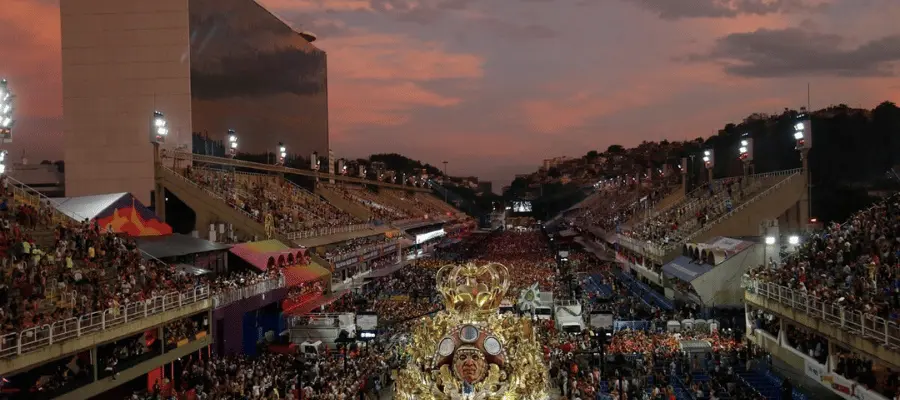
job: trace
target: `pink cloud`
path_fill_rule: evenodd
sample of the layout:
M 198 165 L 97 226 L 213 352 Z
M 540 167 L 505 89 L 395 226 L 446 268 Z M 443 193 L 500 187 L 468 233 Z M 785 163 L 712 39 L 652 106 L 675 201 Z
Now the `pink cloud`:
M 462 78 L 471 79 L 480 78 L 484 75 L 482 57 L 471 54 L 447 52 L 439 43 L 418 41 L 405 36 L 358 31 L 353 35 L 322 40 L 316 44 L 328 53 L 329 61 L 329 74 L 337 79 L 422 81 L 442 79 L 455 79 Z
M 484 75 L 482 58 L 471 54 L 448 52 L 436 43 L 419 41 L 405 36 L 356 31 L 354 35 L 322 40 L 316 44 L 328 53 L 329 67 L 330 132 L 340 141 L 342 137 L 355 128 L 370 126 L 399 126 L 408 122 L 417 109 L 431 107 L 450 107 L 461 103 L 462 99 L 441 94 L 423 88 L 422 83 L 432 81 L 455 79 L 471 82 L 480 78 Z

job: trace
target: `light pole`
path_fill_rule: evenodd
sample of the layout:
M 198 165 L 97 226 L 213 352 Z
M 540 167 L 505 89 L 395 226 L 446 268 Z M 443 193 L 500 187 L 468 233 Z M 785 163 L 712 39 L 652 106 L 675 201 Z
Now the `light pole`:
M 743 171 L 744 181 L 742 186 L 745 187 L 749 185 L 748 178 L 749 180 L 750 171 L 752 167 L 753 155 L 753 139 L 748 136 L 750 134 L 744 133 L 740 141 L 739 154 L 739 158 L 742 162 L 743 166 Z
M 444 179 L 449 181 L 449 177 L 447 174 L 447 169 L 448 161 L 443 161 L 444 169 Z M 445 203 L 449 203 L 448 198 L 448 188 L 447 190 L 448 185 L 444 185 L 445 195 Z

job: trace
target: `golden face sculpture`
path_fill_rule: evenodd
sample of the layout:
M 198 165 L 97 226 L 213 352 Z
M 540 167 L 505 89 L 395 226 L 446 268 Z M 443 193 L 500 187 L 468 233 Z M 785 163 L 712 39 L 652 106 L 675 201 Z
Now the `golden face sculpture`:
M 479 382 L 483 379 L 487 370 L 487 365 L 484 354 L 475 347 L 466 346 L 457 350 L 454 354 L 452 363 L 454 375 L 459 379 L 467 383 L 472 384 Z

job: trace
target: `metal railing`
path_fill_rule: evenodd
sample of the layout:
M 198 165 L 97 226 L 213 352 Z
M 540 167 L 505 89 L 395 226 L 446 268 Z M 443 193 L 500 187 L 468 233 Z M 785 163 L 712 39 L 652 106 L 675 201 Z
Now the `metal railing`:
M 324 236 L 335 234 L 354 232 L 375 228 L 369 224 L 353 224 L 355 225 L 350 225 L 330 227 L 316 228 L 306 230 L 291 232 L 284 235 L 290 240 L 294 240 Z
M 209 298 L 209 288 L 206 284 L 181 293 L 177 292 L 172 292 L 143 301 L 129 303 L 104 310 L 47 324 L 0 336 L 0 359 L 6 359 L 37 351 L 57 343 L 97 332 L 101 332 L 111 328 L 147 318 L 168 311 L 177 309 Z
M 787 176 L 765 190 L 754 195 L 730 211 L 720 216 L 711 222 L 706 224 L 700 228 L 686 235 L 680 240 L 666 244 L 658 244 L 646 241 L 638 240 L 622 234 L 617 234 L 617 240 L 621 243 L 626 244 L 634 250 L 645 255 L 661 259 L 665 257 L 669 252 L 676 250 L 684 243 L 688 242 L 703 233 L 708 231 L 718 224 L 780 188 L 795 177 L 800 176 L 802 169 L 790 169 L 792 170 L 779 171 L 770 173 L 753 175 L 761 179 L 765 178 Z
M 389 248 L 396 248 L 400 240 L 393 240 L 386 243 L 380 243 L 367 246 L 345 253 L 325 257 L 328 261 L 336 263 L 344 261 L 351 258 L 361 256 L 373 251 L 382 250 Z
M 223 307 L 227 306 L 235 302 L 248 298 L 286 287 L 286 283 L 284 275 L 280 275 L 277 277 L 271 278 L 249 286 L 236 288 L 216 294 L 212 296 L 213 307 L 217 309 Z
M 197 154 L 185 151 L 176 150 L 172 152 L 174 161 L 190 161 L 194 163 L 201 163 L 214 164 L 261 170 L 315 177 L 319 179 L 334 180 L 369 185 L 376 185 L 391 188 L 424 192 L 430 191 L 424 188 L 394 184 L 378 181 L 343 175 L 338 175 L 317 171 L 300 169 L 282 166 L 241 160 L 237 159 Z
M 805 313 L 809 316 L 826 322 L 841 329 L 869 339 L 885 346 L 896 348 L 900 347 L 900 326 L 896 323 L 874 315 L 862 313 L 855 310 L 848 309 L 840 305 L 825 301 L 820 298 L 783 286 L 754 279 L 744 278 L 742 284 L 747 292 L 775 301 L 796 311 Z

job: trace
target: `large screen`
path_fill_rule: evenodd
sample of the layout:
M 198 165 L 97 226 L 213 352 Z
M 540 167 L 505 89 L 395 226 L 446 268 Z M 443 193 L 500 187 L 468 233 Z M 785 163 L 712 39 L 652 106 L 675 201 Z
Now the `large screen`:
M 190 47 L 192 127 L 194 132 L 205 134 L 214 139 L 224 140 L 228 129 L 234 129 L 239 137 L 239 151 L 250 153 L 274 152 L 278 142 L 284 142 L 290 154 L 308 157 L 313 151 L 328 155 L 328 116 L 326 62 L 326 53 L 315 47 L 294 30 L 253 0 L 189 0 L 191 41 Z
M 532 205 L 530 201 L 514 201 L 513 204 L 513 212 L 518 213 L 523 213 L 532 212 Z
M 602 329 L 611 329 L 613 326 L 613 315 L 606 313 L 592 313 L 590 316 L 590 325 L 595 328 Z

